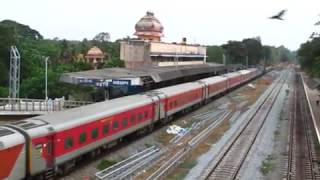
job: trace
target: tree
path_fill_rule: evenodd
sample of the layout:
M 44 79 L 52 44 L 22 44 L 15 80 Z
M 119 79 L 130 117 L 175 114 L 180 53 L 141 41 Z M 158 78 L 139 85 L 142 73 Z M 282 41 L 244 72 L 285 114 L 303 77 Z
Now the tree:
M 17 42 L 16 36 L 15 36 L 14 32 L 14 28 L 12 27 L 5 26 L 0 23 L 0 85 L 2 85 L 7 86 L 8 82 L 9 65 L 10 61 L 10 48 L 11 46 L 16 44 Z
M 210 62 L 223 63 L 223 55 L 224 51 L 222 47 L 218 46 L 207 46 L 207 53 L 208 59 L 207 57 L 207 62 Z
M 85 54 L 86 54 L 89 49 L 90 49 L 91 45 L 89 41 L 85 38 L 84 38 L 80 44 L 80 48 L 79 46 L 80 50 L 79 48 L 80 53 Z
M 247 51 L 248 59 L 249 62 L 247 63 L 250 65 L 254 65 L 259 63 L 260 59 L 262 59 L 262 55 L 263 51 L 262 50 L 262 46 L 261 42 L 257 39 L 253 38 L 248 38 L 250 39 L 244 39 L 242 42 L 244 45 Z
M 278 48 L 280 55 L 280 61 L 283 62 L 292 60 L 294 57 L 291 51 L 285 47 L 283 46 L 282 46 L 278 47 Z
M 105 68 L 120 67 L 124 67 L 124 61 L 123 61 L 118 58 L 112 58 L 108 60 L 104 65 Z
M 265 63 L 270 64 L 271 64 L 272 58 L 271 60 L 272 57 L 271 46 L 263 46 L 262 48 L 262 52 L 263 60 L 264 58 L 267 62 Z
M 245 59 L 248 53 L 246 48 L 242 42 L 238 41 L 228 41 L 228 43 L 223 45 L 222 46 L 224 50 L 225 50 L 227 54 L 227 58 L 228 64 L 237 63 L 243 63 L 244 65 Z
M 61 48 L 60 58 L 62 61 L 62 63 L 67 64 L 65 63 L 70 63 L 72 59 L 72 53 L 70 47 L 69 49 L 69 44 L 67 40 L 65 39 L 64 38 L 61 42 L 60 47 L 61 45 L 60 49 Z
M 102 32 L 98 34 L 93 38 L 93 41 L 96 41 L 101 43 L 104 42 L 109 42 L 110 40 L 110 34 L 107 32 Z
M 14 29 L 14 32 L 19 39 L 26 39 L 39 40 L 43 39 L 43 37 L 39 32 L 35 30 L 30 28 L 29 26 L 18 23 L 14 21 L 8 20 L 4 20 L 0 22 L 0 26 L 1 25 L 5 27 L 10 27 Z
M 311 73 L 311 75 L 320 77 L 320 38 L 313 38 L 312 40 L 302 44 L 299 49 L 297 53 L 299 57 L 299 61 L 302 67 L 302 68 Z

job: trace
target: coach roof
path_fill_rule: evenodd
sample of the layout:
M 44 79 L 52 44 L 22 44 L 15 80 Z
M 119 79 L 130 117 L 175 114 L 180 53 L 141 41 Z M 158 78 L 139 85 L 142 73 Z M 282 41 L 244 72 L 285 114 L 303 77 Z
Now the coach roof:
M 50 114 L 34 117 L 34 118 L 39 119 L 43 120 L 51 124 L 55 130 L 62 130 L 94 121 L 100 119 L 105 118 L 114 114 L 126 111 L 133 108 L 145 105 L 152 102 L 150 98 L 145 95 L 131 95 L 133 96 L 128 96 L 111 100 L 106 101 L 88 105 L 63 111 L 55 112 Z M 33 118 L 30 118 L 31 121 Z

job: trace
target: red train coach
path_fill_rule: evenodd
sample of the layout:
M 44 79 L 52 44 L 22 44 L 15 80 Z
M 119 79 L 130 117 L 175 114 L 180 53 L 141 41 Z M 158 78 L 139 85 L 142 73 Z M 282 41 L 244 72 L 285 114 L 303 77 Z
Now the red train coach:
M 144 95 L 133 95 L 87 106 L 58 113 L 47 116 L 39 117 L 40 118 L 51 124 L 55 131 L 53 152 L 55 157 L 55 165 L 65 164 L 65 169 L 69 166 L 73 166 L 76 158 L 99 147 L 106 145 L 127 135 L 138 130 L 146 127 L 154 123 L 158 119 L 155 106 L 158 100 Z
M 260 73 L 255 69 L 248 69 L 250 70 L 239 72 L 229 73 L 223 76 L 218 76 L 204 79 L 197 81 L 159 89 L 141 94 L 128 96 L 103 102 L 72 109 L 27 119 L 6 125 L 0 127 L 0 159 L 5 161 L 5 163 L 0 163 L 0 179 L 21 179 L 21 177 L 43 175 L 43 172 L 53 171 L 55 173 L 64 171 L 75 165 L 84 155 L 89 155 L 93 156 L 101 150 L 106 148 L 130 134 L 150 128 L 157 122 L 161 120 L 168 120 L 175 114 L 191 107 L 197 105 L 214 96 L 257 76 Z
M 0 179 L 23 179 L 26 175 L 26 168 L 25 170 L 26 162 L 26 156 L 25 151 L 26 147 L 25 143 L 26 141 L 23 135 L 17 131 L 9 127 L 3 126 L 1 127 L 0 128 L 0 161 L 1 159 L 0 168 Z
M 155 113 L 158 99 L 144 95 L 133 95 L 82 107 L 31 118 L 6 125 L 12 128 L 17 129 L 20 134 L 25 140 L 24 142 L 14 141 L 28 147 L 21 150 L 22 154 L 26 155 L 26 158 L 18 158 L 14 163 L 23 167 L 18 174 L 14 169 L 10 168 L 10 174 L 18 175 L 27 172 L 23 175 L 37 176 L 39 173 L 54 169 L 57 171 L 62 171 L 67 169 L 75 164 L 76 159 L 87 153 L 133 132 L 146 127 L 154 123 L 153 121 L 158 120 L 158 113 Z M 0 150 L 3 149 L 6 153 L 12 146 L 5 146 L 2 149 L 0 145 Z M 0 136 L 0 142 L 3 144 L 9 137 L 5 136 L 4 141 Z M 0 174 L 4 177 L 10 177 L 2 171 Z M 1 159 L 3 153 L 0 152 Z
M 165 100 L 164 98 L 165 106 L 165 110 L 166 116 L 170 116 L 184 109 L 192 106 L 201 102 L 206 99 L 205 98 L 205 85 L 198 82 L 193 82 L 189 83 L 186 83 L 174 86 L 159 89 L 155 90 L 160 93 L 165 94 Z
M 227 78 L 222 76 L 214 76 L 216 77 L 212 77 L 199 80 L 201 82 L 205 84 L 206 86 L 206 99 L 215 96 L 220 93 L 225 92 L 227 89 Z
M 240 72 L 231 72 L 233 73 L 228 73 L 224 75 L 227 79 L 227 88 L 230 89 L 235 87 L 239 85 L 239 83 L 240 85 L 242 81 L 241 77 L 242 77 Z

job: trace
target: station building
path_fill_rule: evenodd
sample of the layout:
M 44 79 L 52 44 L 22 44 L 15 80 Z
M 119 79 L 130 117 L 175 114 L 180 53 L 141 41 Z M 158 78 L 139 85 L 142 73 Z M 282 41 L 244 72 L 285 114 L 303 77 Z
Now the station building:
M 107 99 L 132 94 L 185 82 L 194 81 L 199 79 L 224 73 L 230 71 L 241 69 L 242 65 L 232 65 L 226 66 L 221 64 L 211 63 L 206 63 L 206 47 L 195 44 L 187 44 L 186 38 L 183 38 L 181 42 L 177 43 L 170 43 L 162 42 L 161 39 L 164 36 L 163 31 L 164 29 L 162 25 L 152 12 L 148 12 L 135 24 L 135 34 L 136 38 L 130 38 L 120 42 L 120 59 L 124 61 L 125 68 L 109 68 L 78 72 L 66 73 L 60 77 L 60 81 L 72 84 L 97 87 L 105 89 L 105 98 Z
M 153 15 L 155 14 L 151 12 L 147 12 L 135 25 L 135 31 L 134 35 L 138 38 L 130 39 L 121 42 L 120 49 L 120 57 L 125 63 L 126 68 L 135 68 L 143 66 L 145 67 L 150 66 L 176 66 L 206 64 L 206 47 L 195 44 L 187 44 L 187 39 L 183 38 L 181 42 L 177 43 L 170 43 L 162 42 L 161 39 L 164 35 L 163 32 L 164 28 L 158 19 Z

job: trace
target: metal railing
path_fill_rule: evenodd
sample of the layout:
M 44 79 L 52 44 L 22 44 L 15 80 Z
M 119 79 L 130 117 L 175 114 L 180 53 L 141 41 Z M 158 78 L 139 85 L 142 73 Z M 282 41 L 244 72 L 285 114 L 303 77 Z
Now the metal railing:
M 16 98 L 0 98 L 0 112 L 3 111 L 18 111 L 16 112 L 23 111 L 36 111 L 40 112 L 45 111 L 59 111 L 71 108 L 73 108 L 85 105 L 91 104 L 93 102 L 83 101 L 72 101 L 64 100 L 64 98 L 52 100 L 50 98 L 49 100 L 37 99 Z

